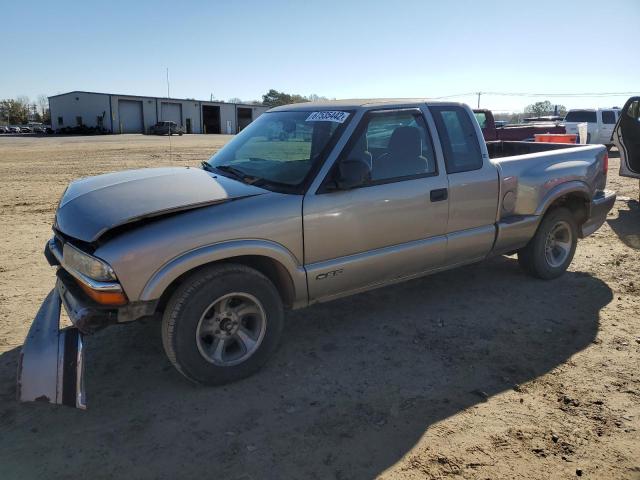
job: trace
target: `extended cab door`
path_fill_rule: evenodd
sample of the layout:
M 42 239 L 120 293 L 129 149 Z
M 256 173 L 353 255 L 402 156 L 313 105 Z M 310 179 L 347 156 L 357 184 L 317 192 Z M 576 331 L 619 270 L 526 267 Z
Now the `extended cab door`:
M 640 178 L 640 97 L 632 97 L 626 103 L 621 112 L 613 134 L 613 140 L 620 153 L 620 175 L 635 178 Z
M 602 110 L 599 112 L 601 116 L 601 121 L 599 125 L 599 141 L 597 142 L 602 144 L 607 145 L 611 144 L 611 139 L 616 122 L 615 110 Z
M 431 134 L 433 127 L 418 108 L 373 110 L 366 112 L 319 188 L 305 195 L 303 210 L 305 263 L 310 301 L 325 300 L 428 271 L 443 265 L 446 251 L 446 230 L 448 211 L 447 182 L 442 163 L 436 156 Z M 371 179 L 359 187 L 347 190 L 338 190 L 333 180 L 340 162 L 353 159 L 364 161 L 371 166 Z
M 473 117 L 469 108 L 455 104 L 429 106 L 436 125 L 444 157 L 449 186 L 449 217 L 447 231 L 448 246 L 446 263 L 450 266 L 482 259 L 490 252 L 495 239 L 499 185 L 498 169 L 491 163 L 477 123 L 472 121 Z

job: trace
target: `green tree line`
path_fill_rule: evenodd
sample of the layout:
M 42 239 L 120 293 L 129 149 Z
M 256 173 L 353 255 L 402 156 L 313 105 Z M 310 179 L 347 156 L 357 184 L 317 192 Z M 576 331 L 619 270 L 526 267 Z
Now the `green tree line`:
M 39 95 L 34 102 L 26 96 L 22 96 L 11 99 L 6 99 L 0 100 L 0 124 L 7 125 L 22 125 L 31 122 L 41 122 L 46 124 L 50 124 L 50 119 L 48 99 L 45 95 Z

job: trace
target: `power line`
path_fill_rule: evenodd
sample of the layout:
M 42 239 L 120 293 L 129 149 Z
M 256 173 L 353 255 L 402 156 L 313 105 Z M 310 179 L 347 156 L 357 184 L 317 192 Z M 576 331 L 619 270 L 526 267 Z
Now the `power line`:
M 468 92 L 436 97 L 431 97 L 434 99 L 443 99 L 459 97 L 487 95 L 500 96 L 531 97 L 547 97 L 551 98 L 556 97 L 573 97 L 577 98 L 582 97 L 589 97 L 593 98 L 600 97 L 623 96 L 630 96 L 639 95 L 640 92 L 598 92 L 576 93 L 539 93 L 517 92 L 477 92 Z

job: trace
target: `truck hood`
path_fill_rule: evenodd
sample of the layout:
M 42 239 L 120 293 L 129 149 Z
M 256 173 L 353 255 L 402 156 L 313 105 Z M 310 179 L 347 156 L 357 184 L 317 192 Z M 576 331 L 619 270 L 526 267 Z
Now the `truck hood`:
M 55 228 L 64 234 L 85 242 L 93 242 L 109 230 L 130 223 L 145 219 L 266 193 L 266 190 L 210 173 L 200 169 L 188 168 L 156 168 L 125 171 L 85 178 L 72 182 L 63 195 L 56 213 Z

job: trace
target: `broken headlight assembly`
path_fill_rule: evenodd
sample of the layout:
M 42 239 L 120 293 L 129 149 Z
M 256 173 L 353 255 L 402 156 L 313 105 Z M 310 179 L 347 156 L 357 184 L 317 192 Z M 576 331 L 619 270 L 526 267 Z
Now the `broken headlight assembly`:
M 112 269 L 107 263 L 80 250 L 68 243 L 65 243 L 63 249 L 63 264 L 65 268 L 73 270 L 93 280 L 104 282 L 115 281 L 116 277 Z

